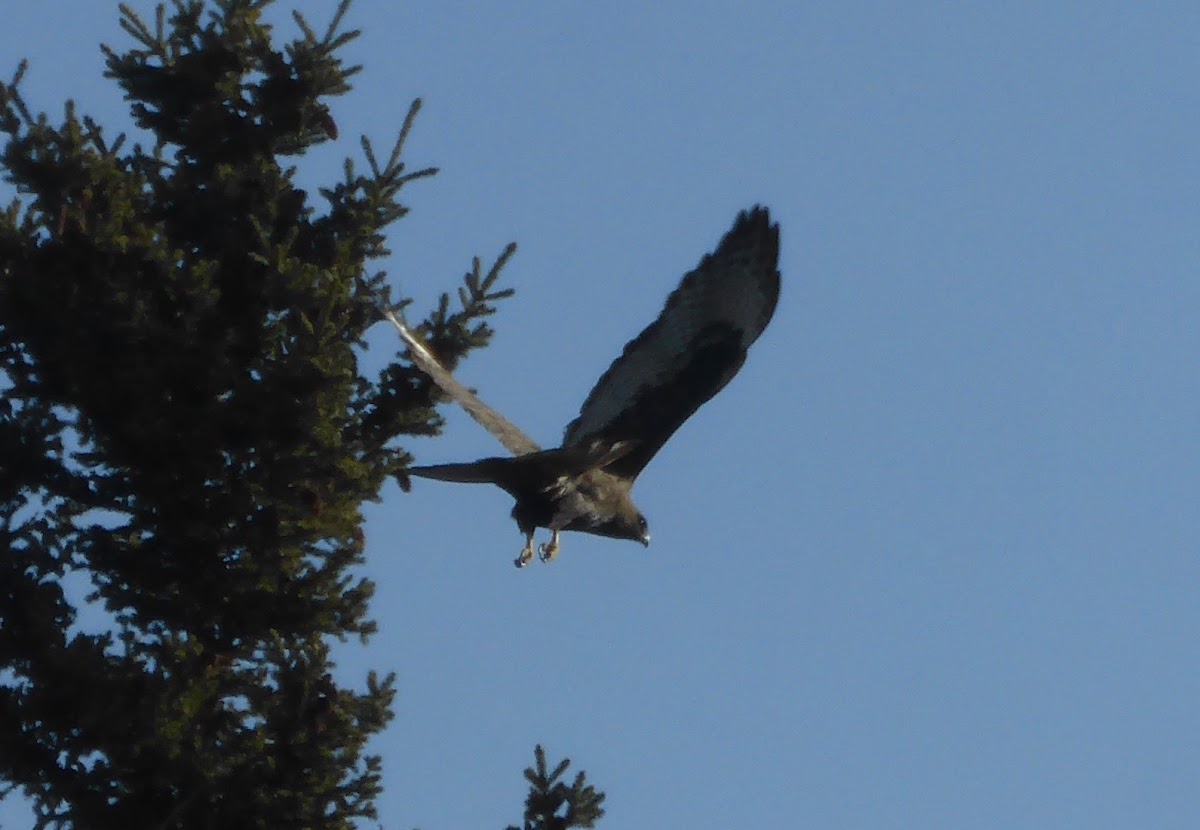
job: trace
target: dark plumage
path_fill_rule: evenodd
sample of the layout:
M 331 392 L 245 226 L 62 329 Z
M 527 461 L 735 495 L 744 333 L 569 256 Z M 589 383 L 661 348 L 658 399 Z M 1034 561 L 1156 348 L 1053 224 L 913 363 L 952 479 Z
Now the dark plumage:
M 598 381 L 576 417 L 566 428 L 561 448 L 542 450 L 523 432 L 456 381 L 405 324 L 389 312 L 388 317 L 409 347 L 412 360 L 514 455 L 471 462 L 410 468 L 412 475 L 449 481 L 495 483 L 516 498 L 512 514 L 527 541 L 515 564 L 522 567 L 533 558 L 533 538 L 536 527 L 550 528 L 552 539 L 539 550 L 544 562 L 558 553 L 560 531 L 570 530 L 649 543 L 648 525 L 630 496 L 635 478 L 683 422 L 730 381 L 744 362 L 748 349 L 770 321 L 778 300 L 780 277 L 777 269 L 779 230 L 763 207 L 741 212 L 713 254 L 706 255 L 671 294 L 658 318 L 631 342 Z

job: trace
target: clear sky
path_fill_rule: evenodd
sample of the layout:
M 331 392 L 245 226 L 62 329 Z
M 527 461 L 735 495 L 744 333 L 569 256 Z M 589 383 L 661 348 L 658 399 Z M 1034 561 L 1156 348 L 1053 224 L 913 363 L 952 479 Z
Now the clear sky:
M 369 667 L 399 672 L 397 719 L 374 746 L 386 759 L 381 815 L 385 828 L 497 828 L 518 820 L 534 742 L 575 760 L 609 796 L 603 828 L 1173 828 L 1192 830 L 1200 819 L 1200 324 L 1200 49 L 1200 5 L 1192 2 L 1127 3 L 461 2 L 358 1 L 349 20 L 366 31 L 345 56 L 366 66 L 352 94 L 333 105 L 342 138 L 304 161 L 305 182 L 332 183 L 363 132 L 386 146 L 414 96 L 426 99 L 406 157 L 444 171 L 405 192 L 413 213 L 391 230 L 390 279 L 424 309 L 480 255 L 491 259 L 512 239 L 522 247 L 504 277 L 518 292 L 495 319 L 495 345 L 464 364 L 460 377 L 542 443 L 551 445 L 621 346 L 655 316 L 679 277 L 716 243 L 739 209 L 762 201 L 782 224 L 783 295 L 777 314 L 738 378 L 679 432 L 640 479 L 635 494 L 655 533 L 652 547 L 570 534 L 557 563 L 513 569 L 521 541 L 500 490 L 420 481 L 408 496 L 391 486 L 369 511 L 368 573 L 378 581 L 376 639 L 341 651 L 341 676 L 358 681 Z M 113 2 L 10 2 L 0 40 L 4 66 L 29 56 L 28 99 L 57 115 L 64 97 L 116 127 L 126 123 L 118 92 L 102 78 L 98 40 L 124 45 Z M 501 450 L 474 422 L 450 412 L 444 436 L 407 445 L 423 464 L 466 459 Z M 0 824 L 22 826 L 21 806 L 0 806 Z M 303 3 L 319 24 L 333 3 Z

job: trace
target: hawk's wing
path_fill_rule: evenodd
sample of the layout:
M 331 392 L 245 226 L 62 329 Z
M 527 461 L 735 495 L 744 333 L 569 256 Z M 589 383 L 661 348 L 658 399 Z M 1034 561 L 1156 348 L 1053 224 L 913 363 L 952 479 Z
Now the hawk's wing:
M 695 270 L 688 273 L 668 299 L 658 319 L 636 337 L 597 382 L 574 421 L 565 430 L 563 446 L 576 446 L 599 440 L 607 443 L 623 439 L 635 442 L 635 449 L 605 468 L 610 472 L 632 480 L 683 422 L 730 381 L 744 362 L 748 348 L 766 327 L 776 307 L 781 279 L 777 267 L 779 236 L 778 225 L 771 225 L 767 208 L 757 207 L 740 213 L 714 253 L 705 256 Z
M 401 337 L 408 346 L 412 360 L 418 367 L 432 378 L 438 387 L 461 406 L 475 420 L 494 436 L 514 455 L 523 455 L 539 451 L 540 447 L 516 426 L 493 409 L 485 404 L 469 389 L 457 381 L 410 329 L 388 310 L 384 315 L 397 329 Z

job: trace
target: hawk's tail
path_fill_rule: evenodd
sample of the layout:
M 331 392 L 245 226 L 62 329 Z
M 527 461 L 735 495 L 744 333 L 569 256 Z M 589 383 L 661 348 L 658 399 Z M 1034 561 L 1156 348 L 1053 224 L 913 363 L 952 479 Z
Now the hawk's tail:
M 636 448 L 636 441 L 619 441 L 606 444 L 598 441 L 586 447 L 562 448 L 531 453 L 510 458 L 504 457 L 487 458 L 472 462 L 410 467 L 408 471 L 413 476 L 453 482 L 474 483 L 495 483 L 508 490 L 516 482 L 527 479 L 548 482 L 561 475 L 577 475 L 592 469 L 603 468 Z
M 414 476 L 445 481 L 471 483 L 498 483 L 507 479 L 508 463 L 513 459 L 503 458 L 489 458 L 473 462 L 411 467 L 407 471 Z

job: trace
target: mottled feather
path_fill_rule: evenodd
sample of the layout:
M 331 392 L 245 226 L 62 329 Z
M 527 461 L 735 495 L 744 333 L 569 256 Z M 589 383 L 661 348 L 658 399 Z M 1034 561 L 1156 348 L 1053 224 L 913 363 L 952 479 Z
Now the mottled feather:
M 635 441 L 634 449 L 605 468 L 608 473 L 633 480 L 682 423 L 729 382 L 744 362 L 749 346 L 759 337 L 773 315 L 779 295 L 780 277 L 777 267 L 779 240 L 778 225 L 772 225 L 766 208 L 756 207 L 740 214 L 713 254 L 706 255 L 670 295 L 658 319 L 625 346 L 623 352 L 598 381 L 581 408 L 580 415 L 565 428 L 563 447 L 599 442 Z

